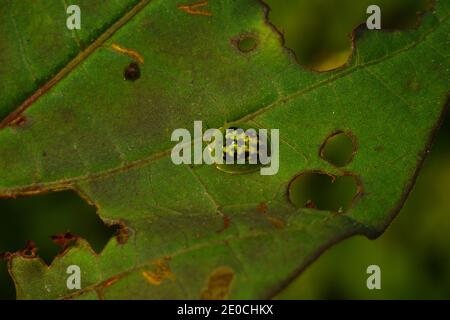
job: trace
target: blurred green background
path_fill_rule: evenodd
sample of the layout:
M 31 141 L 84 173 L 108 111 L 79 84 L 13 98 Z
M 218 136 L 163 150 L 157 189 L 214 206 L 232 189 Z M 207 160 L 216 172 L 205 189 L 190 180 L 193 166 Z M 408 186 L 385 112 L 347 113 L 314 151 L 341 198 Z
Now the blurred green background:
M 416 185 L 404 207 L 387 231 L 379 239 L 372 241 L 362 237 L 355 237 L 342 242 L 327 251 L 287 288 L 276 296 L 280 299 L 408 299 L 450 299 L 450 116 L 446 120 L 438 135 L 437 140 L 421 172 Z M 366 8 L 373 3 L 382 7 L 382 27 L 391 29 L 415 27 L 418 13 L 430 7 L 430 0 L 266 0 L 272 9 L 269 18 L 285 36 L 287 46 L 294 50 L 300 64 L 316 70 L 328 70 L 344 64 L 350 53 L 351 43 L 349 35 L 354 28 L 367 20 Z M 70 191 L 17 199 L 0 199 L 0 211 L 2 218 L 0 226 L 0 252 L 20 250 L 32 238 L 39 248 L 38 252 L 48 264 L 60 249 L 52 243 L 50 236 L 68 231 L 85 237 L 98 253 L 115 232 L 114 228 L 106 228 L 95 213 L 95 209 Z M 382 276 L 382 290 L 369 291 L 366 287 L 366 267 L 373 264 L 380 265 Z M 15 295 L 13 284 L 8 275 L 5 262 L 0 262 L 0 299 L 13 299 Z

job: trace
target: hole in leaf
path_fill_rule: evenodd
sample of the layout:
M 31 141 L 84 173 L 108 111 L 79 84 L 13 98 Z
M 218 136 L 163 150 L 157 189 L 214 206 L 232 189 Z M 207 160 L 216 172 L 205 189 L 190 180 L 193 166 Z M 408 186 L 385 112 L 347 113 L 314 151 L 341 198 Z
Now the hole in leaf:
M 241 34 L 240 36 L 234 39 L 232 39 L 232 44 L 234 44 L 239 51 L 243 53 L 248 53 L 256 49 L 258 43 L 257 39 L 254 35 L 250 34 Z
M 310 69 L 318 71 L 327 71 L 335 69 L 344 65 L 350 57 L 352 52 L 350 35 L 357 26 L 366 22 L 369 16 L 366 12 L 369 5 L 375 4 L 380 6 L 382 14 L 382 29 L 403 29 L 415 27 L 421 20 L 417 18 L 424 12 L 431 9 L 434 0 L 379 0 L 375 2 L 371 0 L 325 0 L 321 1 L 299 0 L 288 0 L 284 1 L 274 0 L 263 0 L 270 8 L 268 17 L 270 21 L 283 34 L 286 46 L 293 50 L 300 64 Z
M 0 226 L 0 252 L 14 252 L 21 251 L 22 256 L 32 257 L 37 254 L 49 265 L 55 256 L 63 250 L 63 243 L 70 245 L 76 235 L 86 239 L 96 252 L 100 252 L 109 240 L 117 232 L 118 226 L 107 227 L 98 216 L 95 208 L 82 199 L 73 190 L 14 199 L 0 199 L 0 209 L 2 222 Z M 7 272 L 6 261 L 0 261 L 0 299 L 15 299 L 14 285 Z
M 306 172 L 293 179 L 289 185 L 289 198 L 292 204 L 299 208 L 308 208 L 336 212 L 344 212 L 349 209 L 354 199 L 358 193 L 358 186 L 356 177 L 352 176 L 343 176 L 335 177 L 322 172 Z
M 320 157 L 332 164 L 338 167 L 342 167 L 350 163 L 353 159 L 354 155 L 356 152 L 356 147 L 355 138 L 348 133 L 342 132 L 337 132 L 328 137 L 321 147 L 320 150 Z
M 124 72 L 124 76 L 125 80 L 134 81 L 140 78 L 141 73 L 140 72 L 140 68 L 138 63 L 136 62 L 132 62 L 125 68 Z

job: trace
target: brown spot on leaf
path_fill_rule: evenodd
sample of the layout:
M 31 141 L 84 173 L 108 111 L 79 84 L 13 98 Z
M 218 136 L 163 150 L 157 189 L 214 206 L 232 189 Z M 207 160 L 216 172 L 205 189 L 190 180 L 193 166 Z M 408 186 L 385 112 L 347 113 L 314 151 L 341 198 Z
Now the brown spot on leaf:
M 23 115 L 19 115 L 8 124 L 9 126 L 14 127 L 22 128 L 26 126 L 27 120 L 25 116 Z
M 112 277 L 99 284 L 95 289 L 95 291 L 100 301 L 101 300 L 105 300 L 105 295 L 104 293 L 105 289 L 106 289 L 111 286 L 125 276 L 124 274 L 121 275 Z
M 266 202 L 261 202 L 257 207 L 257 212 L 261 214 L 263 214 L 267 213 L 268 207 Z
M 308 199 L 305 205 L 305 208 L 313 209 L 317 209 L 317 205 L 313 202 L 315 201 L 309 200 Z
M 37 248 L 34 242 L 35 241 L 28 241 L 24 249 L 19 252 L 20 256 L 21 256 L 25 258 L 35 258 L 37 255 Z
M 158 286 L 159 285 L 166 279 L 172 279 L 173 281 L 174 276 L 169 267 L 168 262 L 170 259 L 169 257 L 165 257 L 165 258 L 157 260 L 153 262 L 154 268 L 154 270 L 150 271 L 143 271 L 142 274 L 143 276 L 150 284 Z
M 268 216 L 267 219 L 272 225 L 273 226 L 277 229 L 283 229 L 285 226 L 285 222 L 282 220 L 276 217 L 270 216 Z
M 229 226 L 231 222 L 231 218 L 229 216 L 225 215 L 223 217 L 223 226 L 220 230 L 216 231 L 219 233 L 225 231 Z
M 8 260 L 14 255 L 10 252 L 4 252 L 0 253 L 0 260 Z
M 120 277 L 115 276 L 117 277 L 113 277 L 108 279 L 102 283 L 102 289 L 103 289 L 107 288 L 117 282 L 120 278 Z
M 209 278 L 207 286 L 201 293 L 201 300 L 221 300 L 225 299 L 228 295 L 230 290 L 231 284 L 234 278 L 234 272 L 232 268 L 226 267 L 220 267 L 213 271 Z
M 65 232 L 67 233 L 63 233 L 51 236 L 52 241 L 57 245 L 62 247 L 64 251 L 66 249 L 70 244 L 78 239 L 78 236 L 75 235 L 69 232 Z
M 207 10 L 201 9 L 199 9 L 208 5 L 208 1 L 206 0 L 204 1 L 200 1 L 190 4 L 179 4 L 177 5 L 178 9 L 179 9 L 189 14 L 193 15 L 212 16 L 211 12 Z
M 128 241 L 129 237 L 129 231 L 128 229 L 123 222 L 119 222 L 119 228 L 117 231 L 116 238 L 118 243 L 120 244 L 124 244 Z
M 140 68 L 137 62 L 132 62 L 125 68 L 124 72 L 124 76 L 125 80 L 134 81 L 140 78 L 141 73 L 140 72 Z

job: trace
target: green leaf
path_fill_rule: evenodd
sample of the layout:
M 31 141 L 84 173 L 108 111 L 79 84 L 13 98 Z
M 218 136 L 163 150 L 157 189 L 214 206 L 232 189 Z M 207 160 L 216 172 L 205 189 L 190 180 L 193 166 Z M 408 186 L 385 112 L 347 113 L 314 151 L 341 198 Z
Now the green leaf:
M 52 78 L 65 66 L 111 26 L 136 4 L 139 0 L 105 1 L 97 1 L 81 0 L 77 2 L 88 15 L 83 16 L 83 29 L 70 31 L 65 27 L 67 18 L 66 9 L 69 4 L 67 1 L 15 1 L 7 0 L 2 3 L 2 9 L 0 13 L 0 25 L 2 40 L 0 44 L 0 74 L 3 79 L 0 103 L 0 120 L 5 117 Z
M 450 80 L 448 1 L 437 1 L 435 10 L 425 16 L 419 29 L 400 32 L 357 32 L 353 56 L 346 66 L 331 72 L 319 73 L 303 69 L 282 45 L 281 37 L 266 20 L 262 5 L 255 0 L 213 1 L 191 12 L 174 0 L 141 1 L 119 20 L 84 10 L 85 19 L 112 21 L 104 32 L 58 73 L 56 80 L 3 122 L 0 132 L 0 195 L 6 198 L 72 188 L 98 208 L 99 215 L 107 223 L 122 223 L 122 231 L 97 255 L 83 239 L 57 257 L 49 267 L 31 252 L 19 252 L 9 256 L 9 266 L 20 299 L 55 298 L 269 298 L 333 243 L 355 234 L 377 237 L 383 231 L 401 207 L 412 185 L 446 105 Z M 194 120 L 201 120 L 210 128 L 222 127 L 224 123 L 236 123 L 243 126 L 280 129 L 280 169 L 276 176 L 262 176 L 257 172 L 235 175 L 218 170 L 212 166 L 175 166 L 170 160 L 171 134 L 176 127 L 192 129 Z M 301 173 L 319 171 L 337 177 L 348 175 L 356 177 L 358 193 L 345 213 L 295 207 L 289 199 L 289 184 Z M 352 160 L 341 168 L 322 159 L 321 145 L 336 132 L 347 132 L 356 144 Z M 12 77 L 13 72 L 1 73 L 12 89 L 2 95 L 0 110 L 10 111 L 33 89 L 33 81 Z M 66 288 L 67 268 L 71 265 L 81 266 L 83 289 L 72 291 Z M 135 81 L 124 81 L 124 69 L 139 56 L 145 60 L 140 66 L 140 78 Z M 28 51 L 11 55 L 12 65 L 24 75 L 26 62 L 34 59 Z M 58 49 L 66 40 L 55 40 L 46 52 L 58 50 L 54 69 L 76 51 L 73 47 L 64 56 Z M 51 67 L 42 64 L 41 79 L 52 75 Z M 239 41 L 250 37 L 257 42 L 253 45 L 239 46 Z M 0 50 L 0 62 L 9 59 L 10 50 Z M 14 16 L 29 21 L 33 17 L 25 11 Z M 12 39 L 0 45 L 7 49 L 18 44 Z M 71 37 L 69 30 L 58 30 L 67 38 Z M 0 30 L 14 30 L 10 25 Z M 48 14 L 59 11 L 52 7 Z

